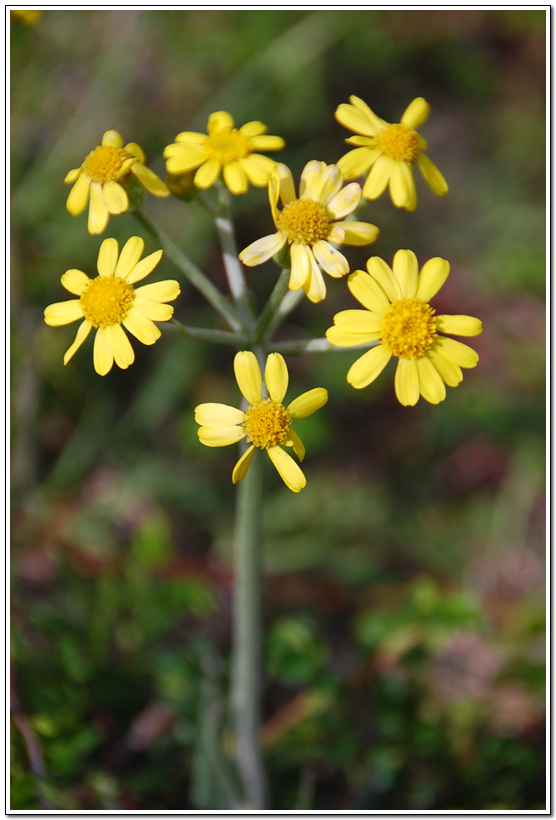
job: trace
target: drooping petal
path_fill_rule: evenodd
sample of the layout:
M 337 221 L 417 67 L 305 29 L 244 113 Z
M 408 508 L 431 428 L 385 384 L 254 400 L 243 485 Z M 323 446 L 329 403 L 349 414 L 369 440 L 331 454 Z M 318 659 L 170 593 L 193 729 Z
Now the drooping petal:
M 128 283 L 132 284 L 142 280 L 152 272 L 159 262 L 163 254 L 163 250 L 158 250 L 138 261 L 131 269 L 125 278 Z M 152 288 L 153 292 L 155 288 L 164 283 L 154 283 L 145 287 Z M 168 282 L 173 282 L 173 285 L 178 287 L 177 295 L 179 292 L 179 284 L 174 280 L 165 280 Z M 156 298 L 151 295 L 147 298 Z M 162 300 L 159 301 L 167 301 L 166 299 Z
M 97 262 L 97 269 L 100 276 L 108 277 L 113 275 L 118 261 L 119 248 L 117 240 L 113 238 L 107 238 L 102 243 L 100 247 Z
M 93 361 L 95 370 L 99 375 L 104 376 L 111 370 L 114 360 L 114 356 L 111 343 L 111 339 L 107 328 L 98 328 L 95 337 L 93 349 Z
M 139 261 L 144 249 L 144 242 L 142 238 L 137 236 L 133 236 L 126 242 L 121 251 L 114 273 L 115 276 L 126 280 Z
M 105 182 L 102 188 L 102 191 L 105 204 L 110 214 L 117 215 L 121 214 L 127 211 L 129 204 L 129 200 L 126 192 L 122 186 L 113 180 Z
M 475 350 L 463 343 L 451 338 L 442 336 L 438 336 L 434 341 L 433 347 L 440 354 L 450 361 L 464 368 L 474 368 L 478 362 L 479 357 Z
M 355 309 L 350 309 L 341 311 L 334 316 L 334 322 L 336 326 L 346 331 L 358 334 L 369 334 L 373 337 L 377 334 L 381 334 L 383 327 L 382 315 L 371 311 Z
M 173 301 L 180 293 L 180 286 L 178 282 L 174 280 L 164 280 L 164 281 L 153 283 L 139 287 L 135 291 L 136 299 L 146 299 L 151 301 L 163 303 Z
M 137 162 L 132 166 L 131 171 L 146 189 L 155 196 L 160 197 L 167 197 L 170 193 L 165 183 L 152 171 L 140 162 Z
M 236 161 L 237 162 L 227 163 L 223 166 L 223 176 L 225 184 L 231 193 L 235 195 L 240 195 L 244 193 L 248 190 L 248 178 L 240 162 Z
M 450 272 L 450 265 L 448 261 L 436 256 L 427 261 L 423 266 L 420 273 L 416 296 L 424 302 L 429 302 L 441 288 L 445 282 Z
M 301 289 L 311 274 L 311 268 L 308 250 L 304 245 L 294 243 L 290 246 L 291 266 L 291 270 L 289 284 L 289 289 L 295 291 Z
M 198 427 L 198 437 L 202 444 L 211 447 L 220 447 L 235 444 L 245 437 L 246 433 L 245 428 L 236 425 L 225 427 Z
M 267 451 L 270 458 L 287 487 L 294 492 L 300 492 L 306 485 L 306 479 L 299 465 L 292 459 L 290 455 L 281 448 L 281 447 L 270 447 Z
M 426 355 L 416 361 L 419 377 L 419 382 L 420 392 L 424 399 L 432 404 L 438 404 L 444 400 L 446 396 L 446 389 L 445 384 L 431 360 Z
M 418 370 L 416 360 L 412 359 L 399 359 L 395 375 L 395 389 L 396 395 L 400 403 L 405 406 L 414 406 L 418 402 L 420 394 Z
M 265 383 L 269 393 L 270 398 L 274 401 L 280 403 L 282 402 L 287 390 L 289 379 L 288 369 L 285 361 L 282 355 L 278 353 L 270 353 L 267 358 L 265 369 Z
M 97 235 L 102 233 L 105 229 L 109 220 L 109 212 L 105 204 L 101 186 L 95 183 L 90 183 L 90 199 L 88 219 L 88 232 L 92 235 Z
M 69 300 L 62 302 L 54 303 L 48 306 L 44 311 L 44 320 L 47 325 L 52 326 L 63 326 L 83 318 L 83 312 L 80 304 L 80 300 Z
M 296 455 L 300 462 L 304 461 L 305 453 L 305 448 L 301 440 L 294 430 L 290 429 L 288 434 L 291 445 Z
M 419 270 L 416 256 L 411 250 L 398 250 L 394 256 L 392 268 L 394 274 L 400 284 L 401 294 L 403 298 L 414 298 L 416 294 L 418 282 L 418 274 Z
M 350 183 L 342 188 L 331 200 L 327 205 L 328 210 L 334 219 L 343 219 L 354 211 L 361 199 L 361 187 L 356 183 Z
M 310 274 L 302 287 L 308 299 L 313 303 L 317 303 L 323 300 L 326 296 L 326 285 L 321 271 L 312 253 L 308 250 L 308 255 L 310 266 Z
M 311 247 L 316 260 L 319 265 L 326 273 L 335 278 L 340 278 L 349 272 L 349 264 L 344 255 L 325 240 L 319 240 Z
M 122 369 L 127 369 L 133 363 L 135 356 L 132 346 L 125 332 L 119 324 L 115 324 L 106 328 L 114 358 L 116 365 Z
M 430 106 L 423 97 L 418 97 L 413 100 L 406 109 L 401 119 L 401 123 L 408 126 L 411 130 L 418 128 L 421 124 L 425 122 L 429 115 L 430 111 Z
M 348 220 L 342 223 L 341 227 L 344 232 L 344 237 L 343 242 L 348 245 L 355 246 L 361 246 L 369 244 L 375 241 L 379 234 L 379 229 L 373 224 Z M 329 236 L 330 241 L 333 241 Z
M 143 313 L 133 305 L 128 314 L 122 321 L 123 326 L 142 343 L 146 345 L 151 345 L 155 343 L 157 339 L 161 337 L 161 332 L 157 326 Z
M 63 363 L 66 366 L 75 353 L 87 338 L 92 328 L 92 324 L 88 321 L 84 320 L 79 327 L 74 341 L 70 347 L 69 347 L 64 356 Z
M 250 465 L 255 452 L 255 446 L 251 445 L 236 463 L 232 475 L 232 482 L 235 484 L 244 479 L 247 474 Z
M 448 192 L 448 185 L 445 179 L 441 173 L 431 160 L 425 154 L 421 153 L 418 158 L 417 161 L 419 168 L 424 179 L 436 195 L 443 196 Z
M 371 200 L 377 199 L 385 190 L 389 182 L 392 172 L 395 167 L 395 162 L 382 154 L 377 159 L 372 166 L 367 179 L 364 184 L 362 193 L 365 198 Z
M 134 308 L 153 321 L 157 322 L 170 320 L 174 312 L 174 307 L 170 305 L 159 302 L 141 298 L 136 298 L 134 302 Z
M 84 272 L 76 269 L 69 269 L 61 276 L 61 284 L 70 293 L 80 296 L 89 284 L 91 280 L 89 278 Z
M 436 325 L 438 331 L 458 336 L 478 336 L 482 331 L 482 322 L 478 319 L 474 317 L 465 315 L 436 315 Z
M 279 232 L 257 240 L 240 252 L 239 259 L 243 264 L 250 267 L 262 264 L 271 258 L 280 251 L 286 242 L 286 238 Z
M 195 421 L 199 424 L 206 427 L 229 427 L 243 423 L 245 419 L 245 413 L 241 410 L 231 406 L 219 403 L 205 403 L 198 405 L 195 409 Z
M 403 208 L 409 211 L 414 211 L 416 207 L 417 201 L 415 184 L 412 170 L 408 163 L 397 161 L 392 164 L 389 187 L 392 201 L 396 207 Z
M 307 391 L 296 398 L 288 405 L 287 409 L 292 419 L 297 419 L 304 418 L 314 413 L 327 403 L 328 399 L 328 393 L 326 389 L 322 388 L 314 388 L 311 390 Z
M 353 295 L 365 308 L 381 315 L 388 309 L 390 303 L 386 295 L 379 284 L 375 281 L 373 277 L 364 271 L 358 270 L 349 275 L 348 282 L 348 288 Z
M 89 196 L 90 181 L 84 173 L 80 173 L 75 182 L 68 196 L 66 205 L 67 209 L 72 215 L 76 216 L 82 213 L 86 206 Z
M 260 368 L 256 357 L 254 353 L 250 351 L 241 351 L 236 354 L 234 361 L 234 370 L 237 383 L 242 394 L 250 405 L 260 402 L 262 398 L 262 378 Z
M 361 389 L 367 386 L 377 378 L 389 362 L 392 354 L 381 344 L 364 353 L 350 368 L 347 375 L 347 382 L 357 389 Z

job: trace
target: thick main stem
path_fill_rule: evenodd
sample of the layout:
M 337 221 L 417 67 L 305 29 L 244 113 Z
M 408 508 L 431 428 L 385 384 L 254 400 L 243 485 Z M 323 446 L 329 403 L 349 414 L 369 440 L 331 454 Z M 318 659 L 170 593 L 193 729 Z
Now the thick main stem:
M 247 475 L 238 485 L 234 547 L 235 568 L 234 581 L 233 648 L 231 693 L 238 773 L 243 787 L 247 809 L 264 809 L 266 802 L 266 779 L 260 742 L 261 696 L 262 683 L 261 662 L 262 627 L 261 618 L 261 524 L 262 502 L 262 453 L 256 450 Z

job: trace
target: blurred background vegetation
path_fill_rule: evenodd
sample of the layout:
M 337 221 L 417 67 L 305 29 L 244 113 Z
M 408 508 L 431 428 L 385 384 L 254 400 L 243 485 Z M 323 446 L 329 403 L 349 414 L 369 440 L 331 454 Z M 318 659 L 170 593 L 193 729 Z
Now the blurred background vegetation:
M 12 554 L 12 809 L 217 809 L 227 806 L 228 772 L 216 749 L 225 713 L 230 644 L 232 484 L 233 451 L 200 447 L 191 409 L 202 400 L 237 402 L 232 349 L 213 349 L 166 334 L 152 349 L 137 344 L 134 367 L 99 378 L 93 370 L 90 340 L 64 369 L 62 359 L 76 328 L 50 329 L 43 324 L 43 307 L 67 297 L 59 278 L 68 267 L 93 272 L 101 238 L 87 235 L 85 215 L 73 219 L 65 209 L 64 175 L 79 164 L 109 128 L 144 147 L 151 168 L 164 177 L 163 149 L 182 129 L 204 130 L 209 112 L 228 109 L 239 124 L 258 118 L 288 143 L 280 157 L 297 177 L 308 159 L 335 162 L 347 149 L 333 110 L 355 93 L 388 121 L 397 121 L 410 100 L 422 94 L 432 105 L 431 119 L 421 130 L 450 186 L 449 196 L 438 200 L 419 179 L 417 212 L 396 211 L 386 197 L 368 206 L 364 217 L 382 229 L 375 246 L 349 252 L 353 270 L 374 253 L 390 261 L 397 248 L 412 248 L 422 261 L 437 255 L 450 259 L 453 274 L 435 303 L 440 312 L 476 314 L 484 321 L 484 334 L 473 342 L 481 361 L 439 407 L 402 408 L 395 399 L 392 370 L 363 392 L 344 382 L 353 352 L 289 360 L 292 395 L 319 384 L 331 392 L 328 406 L 299 426 L 307 448 L 307 489 L 294 497 L 270 468 L 265 485 L 265 681 L 263 738 L 274 810 L 544 809 L 545 802 L 544 742 L 545 172 L 545 11 L 479 10 L 446 11 L 320 10 L 45 11 L 34 25 L 11 19 Z M 148 214 L 222 287 L 226 286 L 212 223 L 195 205 L 148 199 Z M 304 301 L 281 336 L 323 335 L 337 309 L 355 306 L 343 283 L 328 280 L 329 298 L 317 306 Z M 233 202 L 240 248 L 272 230 L 265 190 L 253 190 Z M 213 316 L 196 292 L 184 284 L 175 315 L 185 323 L 212 326 Z M 275 282 L 277 269 L 269 264 L 247 274 L 260 305 Z M 107 234 L 123 240 L 142 231 L 131 214 L 112 218 Z M 177 276 L 169 258 L 155 272 L 160 280 Z

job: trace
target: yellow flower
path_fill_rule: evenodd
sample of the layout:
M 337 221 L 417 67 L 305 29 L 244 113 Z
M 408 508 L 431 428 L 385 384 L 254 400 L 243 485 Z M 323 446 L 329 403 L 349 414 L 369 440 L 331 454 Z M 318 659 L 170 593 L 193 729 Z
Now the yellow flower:
M 357 269 L 348 279 L 348 288 L 365 309 L 345 310 L 335 315 L 333 327 L 325 333 L 329 341 L 339 347 L 350 347 L 371 342 L 380 342 L 365 353 L 351 366 L 346 379 L 356 389 L 364 388 L 376 379 L 393 356 L 398 358 L 395 380 L 396 395 L 402 405 L 415 405 L 421 396 L 430 403 L 437 404 L 446 398 L 445 384 L 455 388 L 463 379 L 461 368 L 474 368 L 478 361 L 478 355 L 472 348 L 443 334 L 447 333 L 459 336 L 474 336 L 481 333 L 482 325 L 479 319 L 463 315 L 435 315 L 435 311 L 428 302 L 440 290 L 450 271 L 449 262 L 438 257 L 428 260 L 419 272 L 416 255 L 408 250 L 399 250 L 394 257 L 392 269 L 379 257 L 369 258 L 366 272 Z
M 442 196 L 448 192 L 448 185 L 439 170 L 423 152 L 427 150 L 427 142 L 414 130 L 428 118 L 430 105 L 421 97 L 414 99 L 407 108 L 398 124 L 389 124 L 381 119 L 358 97 L 350 96 L 350 104 L 340 104 L 334 114 L 338 122 L 358 135 L 347 139 L 347 143 L 358 146 L 340 159 L 338 164 L 345 177 L 349 179 L 369 173 L 363 187 L 363 196 L 370 200 L 377 199 L 389 185 L 391 199 L 396 207 L 414 211 L 417 204 L 417 199 L 412 164 L 417 163 L 424 179 L 437 195 Z
M 128 195 L 122 184 L 132 173 L 151 194 L 160 197 L 169 196 L 167 185 L 145 166 L 145 154 L 138 144 L 132 143 L 123 146 L 123 139 L 117 131 L 106 131 L 102 138 L 102 143 L 89 153 L 80 168 L 71 170 L 65 177 L 65 182 L 73 185 L 67 200 L 67 210 L 76 217 L 84 210 L 89 199 L 88 230 L 90 234 L 101 234 L 106 229 L 110 214 L 115 215 L 126 212 L 129 207 Z
M 33 26 L 37 24 L 43 15 L 43 11 L 37 10 L 10 9 L 10 18 L 17 20 L 28 26 Z
M 195 187 L 206 190 L 215 184 L 221 173 L 227 187 L 232 194 L 238 195 L 247 192 L 249 184 L 258 187 L 265 187 L 276 162 L 256 151 L 279 151 L 286 145 L 281 137 L 266 135 L 266 125 L 257 121 L 248 122 L 239 129 L 235 128 L 232 116 L 223 110 L 211 114 L 208 119 L 207 134 L 187 131 L 177 135 L 175 142 L 165 148 L 164 153 L 168 173 L 174 175 L 197 169 L 194 179 Z
M 323 388 L 315 388 L 302 394 L 285 407 L 282 403 L 287 390 L 289 377 L 286 363 L 279 353 L 270 353 L 266 361 L 264 377 L 269 396 L 264 397 L 261 371 L 255 355 L 250 350 L 237 353 L 234 362 L 236 379 L 240 390 L 249 405 L 245 411 L 224 404 L 204 403 L 195 408 L 195 419 L 201 426 L 198 431 L 199 440 L 208 447 L 219 447 L 237 443 L 243 439 L 250 445 L 235 465 L 232 476 L 233 484 L 242 480 L 246 475 L 256 447 L 265 450 L 288 488 L 294 492 L 299 492 L 306 484 L 305 476 L 299 466 L 282 447 L 292 447 L 300 461 L 304 459 L 305 449 L 299 437 L 292 429 L 292 421 L 309 416 L 323 406 L 328 401 L 328 392 Z
M 67 270 L 61 278 L 62 285 L 70 292 L 80 298 L 52 304 L 44 310 L 45 323 L 51 326 L 62 326 L 84 318 L 73 343 L 63 356 L 65 366 L 87 337 L 93 327 L 97 329 L 94 344 L 93 359 L 96 372 L 100 375 L 107 375 L 115 361 L 120 368 L 125 369 L 133 363 L 135 356 L 131 345 L 122 325 L 143 344 L 151 345 L 162 335 L 154 321 L 167 321 L 173 316 L 173 307 L 164 303 L 175 300 L 180 292 L 179 284 L 172 279 L 135 288 L 134 284 L 151 273 L 160 260 L 163 251 L 159 250 L 140 260 L 145 245 L 141 237 L 129 238 L 118 257 L 118 242 L 111 237 L 102 242 L 99 252 L 97 265 L 99 276 L 91 280 L 83 271 L 75 269 Z
M 269 181 L 269 197 L 272 214 L 277 232 L 256 241 L 243 250 L 238 256 L 246 266 L 255 266 L 263 263 L 273 256 L 287 244 L 290 248 L 291 268 L 289 288 L 295 291 L 302 288 L 310 300 L 317 303 L 326 297 L 326 287 L 321 269 L 331 276 L 338 278 L 350 272 L 348 260 L 332 244 L 364 245 L 372 243 L 378 237 L 378 227 L 368 223 L 343 220 L 355 210 L 361 199 L 361 187 L 355 182 L 342 188 L 343 180 L 339 167 L 314 160 L 306 165 L 301 175 L 299 198 L 296 198 L 292 173 L 284 164 L 278 164 Z M 279 198 L 283 206 L 281 212 L 277 207 Z

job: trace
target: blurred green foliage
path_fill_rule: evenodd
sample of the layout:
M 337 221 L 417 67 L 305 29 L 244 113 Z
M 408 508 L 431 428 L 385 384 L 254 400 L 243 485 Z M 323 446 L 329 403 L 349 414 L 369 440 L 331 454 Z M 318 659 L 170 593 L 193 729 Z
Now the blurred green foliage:
M 184 129 L 204 129 L 209 112 L 226 108 L 239 123 L 258 118 L 288 143 L 281 157 L 297 176 L 309 158 L 333 162 L 344 153 L 346 132 L 333 120 L 334 108 L 355 93 L 387 120 L 396 121 L 412 98 L 422 94 L 433 106 L 423 133 L 451 189 L 440 201 L 420 184 L 417 212 L 397 212 L 385 197 L 364 212 L 382 231 L 371 252 L 389 260 L 399 247 L 413 248 L 421 260 L 438 255 L 450 260 L 453 272 L 437 303 L 441 312 L 480 315 L 485 331 L 474 343 L 482 360 L 440 407 L 400 408 L 394 397 L 391 369 L 366 391 L 355 392 L 344 381 L 353 353 L 289 360 L 292 396 L 317 384 L 330 390 L 330 404 L 298 427 L 307 448 L 307 489 L 294 498 L 270 469 L 265 479 L 265 697 L 262 733 L 274 810 L 531 810 L 544 808 L 544 772 L 545 88 L 545 11 L 477 9 L 447 11 L 342 10 L 46 10 L 35 27 L 11 22 L 12 559 L 13 708 L 11 809 L 79 810 L 213 809 L 229 807 L 236 787 L 228 758 L 234 744 L 226 725 L 229 660 L 233 453 L 199 447 L 191 408 L 203 400 L 237 403 L 231 350 L 208 348 L 167 334 L 152 349 L 141 346 L 134 367 L 97 378 L 87 344 L 65 369 L 61 361 L 75 331 L 45 327 L 43 307 L 64 298 L 59 276 L 70 267 L 93 271 L 101 239 L 86 233 L 86 218 L 69 216 L 63 179 L 112 127 L 144 147 L 151 168 L 163 175 L 162 149 Z M 225 280 L 210 219 L 188 203 L 149 200 L 148 213 L 222 288 Z M 343 283 L 329 282 L 329 298 L 317 307 L 304 302 L 282 334 L 323 336 L 336 310 L 354 306 Z M 253 190 L 233 202 L 240 248 L 270 231 L 266 192 Z M 197 294 L 185 285 L 175 311 L 182 321 L 211 327 L 214 319 Z M 270 263 L 248 275 L 255 300 L 263 305 L 277 274 Z M 130 214 L 111 219 L 108 234 L 122 240 L 141 230 Z M 177 274 L 165 258 L 156 270 L 161 280 Z M 351 252 L 352 268 L 363 266 L 369 249 Z

